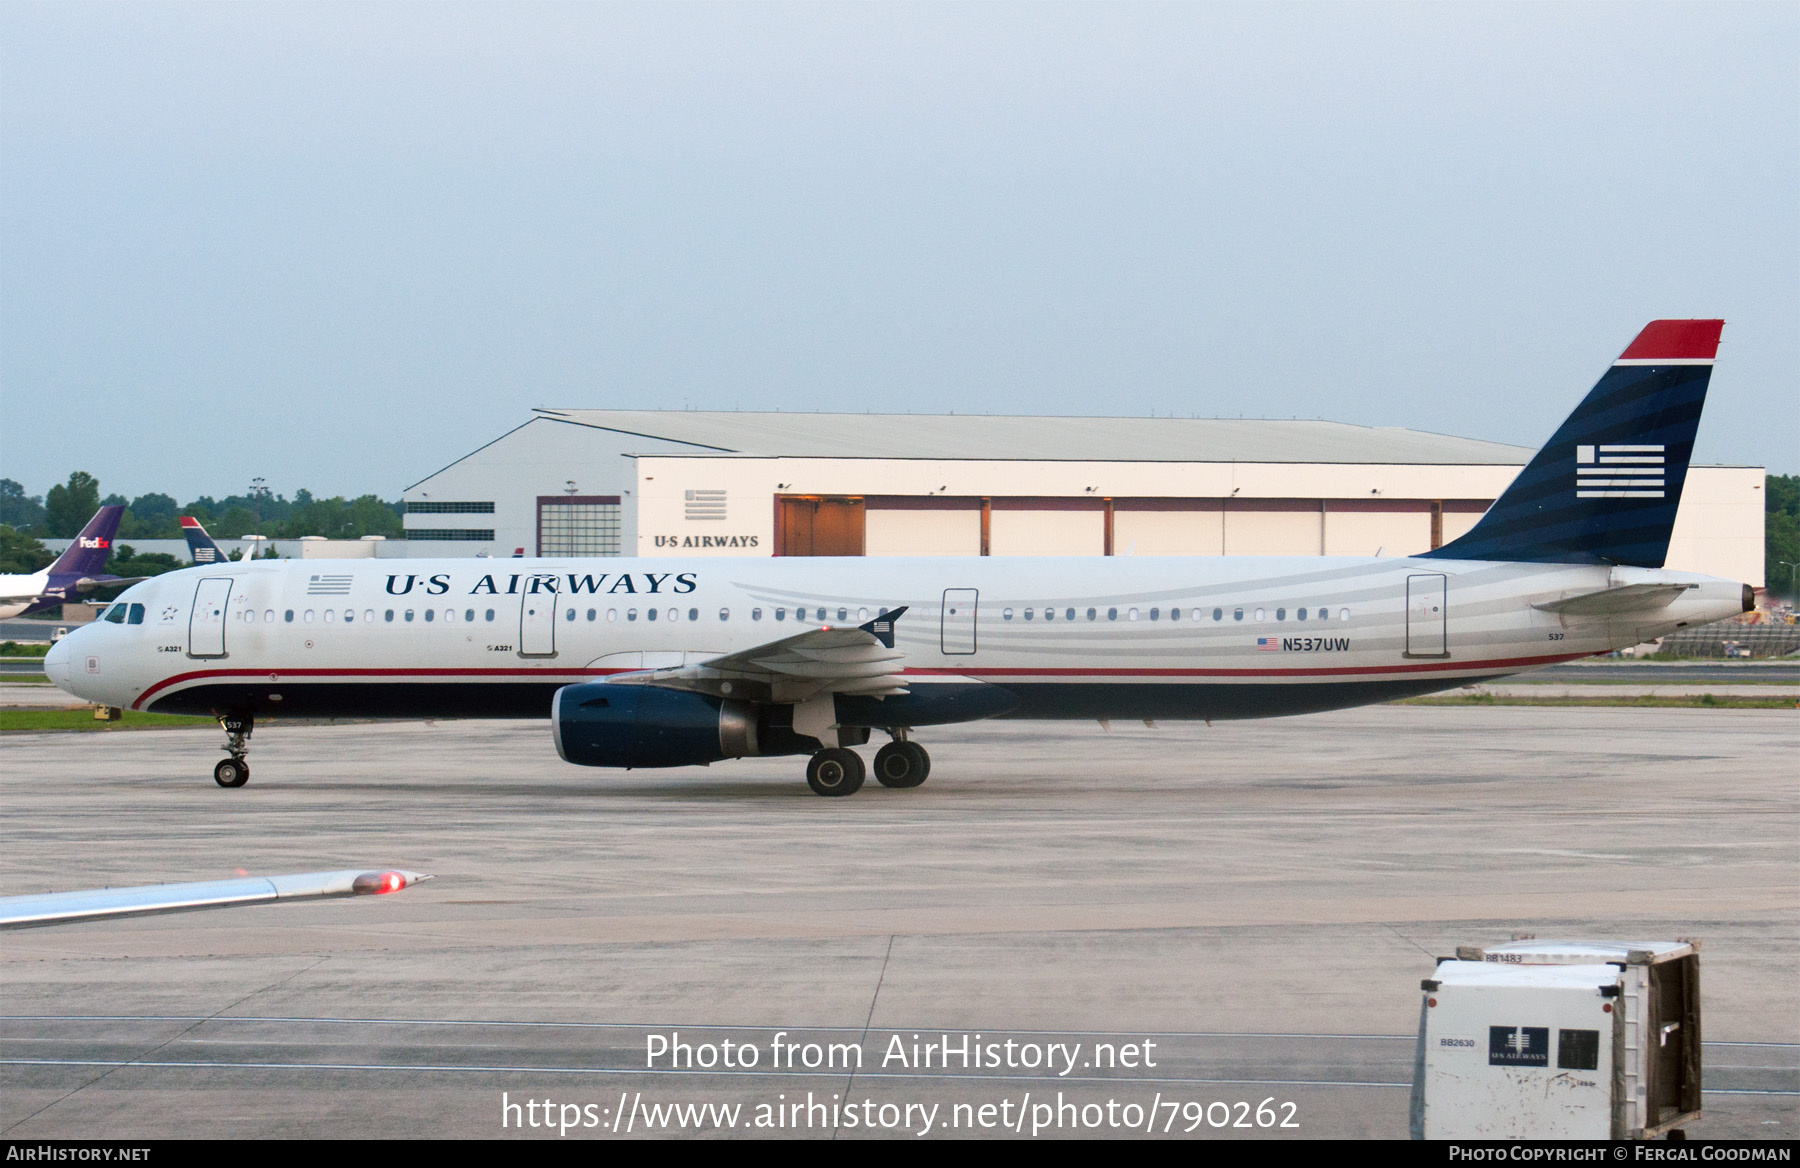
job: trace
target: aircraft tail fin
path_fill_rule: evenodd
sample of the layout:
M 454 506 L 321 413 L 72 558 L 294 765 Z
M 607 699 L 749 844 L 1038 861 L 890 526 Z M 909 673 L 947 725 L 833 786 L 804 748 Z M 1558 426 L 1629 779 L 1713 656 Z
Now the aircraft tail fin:
M 1423 555 L 1441 558 L 1560 563 L 1606 563 L 1655 568 L 1663 566 L 1723 326 L 1723 320 L 1660 320 L 1649 323 L 1476 525 L 1462 537 Z
M 125 507 L 121 505 L 108 505 L 100 507 L 68 547 L 48 568 L 49 575 L 95 576 L 102 574 L 113 545 L 114 539 Z
M 190 516 L 182 516 L 179 522 L 188 546 L 193 563 L 198 564 L 208 564 L 225 562 L 228 558 L 221 548 L 212 539 L 198 520 Z

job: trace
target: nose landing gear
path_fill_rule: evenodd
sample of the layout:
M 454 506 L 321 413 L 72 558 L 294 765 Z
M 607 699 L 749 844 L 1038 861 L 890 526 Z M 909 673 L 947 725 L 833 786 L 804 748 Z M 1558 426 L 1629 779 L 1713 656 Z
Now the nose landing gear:
M 219 722 L 228 737 L 223 749 L 231 756 L 222 760 L 214 767 L 213 777 L 219 786 L 227 788 L 238 788 L 246 784 L 250 776 L 250 769 L 246 759 L 249 738 L 253 730 L 253 717 L 248 714 L 225 714 L 218 717 Z

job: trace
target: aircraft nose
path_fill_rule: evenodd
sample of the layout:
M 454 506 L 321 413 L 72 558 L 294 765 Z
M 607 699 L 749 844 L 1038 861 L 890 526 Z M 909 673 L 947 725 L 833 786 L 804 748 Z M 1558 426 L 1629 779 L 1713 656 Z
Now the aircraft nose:
M 72 672 L 70 666 L 71 652 L 66 638 L 53 644 L 44 658 L 45 673 L 49 680 L 58 687 L 66 689 Z

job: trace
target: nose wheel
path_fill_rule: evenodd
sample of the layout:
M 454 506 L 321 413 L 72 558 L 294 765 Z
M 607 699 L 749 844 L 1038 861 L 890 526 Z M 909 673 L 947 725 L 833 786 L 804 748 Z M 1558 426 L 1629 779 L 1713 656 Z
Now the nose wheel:
M 240 788 L 249 781 L 250 769 L 246 759 L 249 739 L 253 729 L 253 718 L 249 715 L 225 714 L 218 719 L 227 736 L 227 740 L 223 747 L 230 757 L 219 761 L 214 768 L 213 776 L 216 783 L 223 788 Z

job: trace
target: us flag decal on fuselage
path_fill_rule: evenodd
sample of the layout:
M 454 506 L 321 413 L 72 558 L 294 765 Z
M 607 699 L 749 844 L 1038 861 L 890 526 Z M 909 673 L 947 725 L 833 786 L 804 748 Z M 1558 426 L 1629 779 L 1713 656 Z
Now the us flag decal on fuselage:
M 1258 651 L 1278 651 L 1281 647 L 1280 638 L 1258 638 L 1256 644 Z
M 349 595 L 353 578 L 351 575 L 327 575 L 322 574 L 309 577 L 306 595 Z
M 1577 445 L 1576 450 L 1576 498 L 1663 498 L 1665 451 L 1664 445 Z

